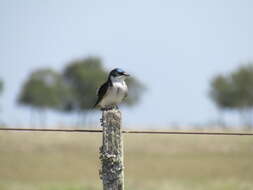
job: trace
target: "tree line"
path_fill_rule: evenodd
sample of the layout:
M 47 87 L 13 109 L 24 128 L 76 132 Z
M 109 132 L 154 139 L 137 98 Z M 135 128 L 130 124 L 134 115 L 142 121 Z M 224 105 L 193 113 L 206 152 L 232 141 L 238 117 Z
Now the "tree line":
M 42 115 L 47 110 L 51 110 L 68 113 L 76 113 L 84 117 L 91 112 L 97 97 L 95 96 L 97 88 L 107 79 L 108 72 L 104 67 L 100 58 L 96 57 L 88 57 L 86 58 L 72 61 L 65 66 L 62 72 L 58 72 L 50 68 L 42 68 L 32 71 L 23 85 L 17 99 L 18 104 L 28 107 L 33 111 L 39 112 Z M 253 113 L 253 63 L 248 63 L 242 65 L 233 71 L 225 74 L 218 74 L 211 79 L 210 83 L 209 96 L 217 107 L 220 113 L 223 113 L 231 111 L 236 111 L 239 115 L 244 126 L 251 128 L 253 123 L 252 115 Z M 125 106 L 132 106 L 138 103 L 141 98 L 144 91 L 145 87 L 140 81 L 133 77 L 130 77 L 127 82 L 129 87 L 129 95 L 124 103 Z M 0 96 L 4 89 L 4 82 L 0 78 Z M 224 126 L 225 122 L 222 118 L 220 121 L 220 125 Z
M 97 98 L 96 93 L 97 88 L 108 78 L 108 71 L 103 66 L 101 59 L 97 57 L 88 57 L 83 59 L 75 60 L 65 66 L 62 72 L 58 72 L 50 68 L 43 68 L 33 71 L 24 83 L 18 98 L 18 103 L 40 113 L 41 117 L 47 110 L 51 110 L 68 113 L 77 113 L 83 118 L 92 111 Z M 125 106 L 133 106 L 140 100 L 142 93 L 145 89 L 144 85 L 138 81 L 135 77 L 130 77 L 127 82 L 129 89 L 129 94 L 125 102 Z

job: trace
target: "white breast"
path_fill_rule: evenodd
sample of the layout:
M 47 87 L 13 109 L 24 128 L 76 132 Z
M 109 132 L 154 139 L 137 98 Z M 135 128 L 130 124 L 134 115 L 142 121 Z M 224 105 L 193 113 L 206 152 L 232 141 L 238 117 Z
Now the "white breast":
M 100 103 L 101 108 L 102 107 L 105 107 L 109 105 L 116 105 L 122 102 L 122 101 L 125 97 L 127 93 L 127 86 L 124 80 L 119 80 L 115 81 L 112 81 L 112 86 L 110 87 L 109 88 L 105 96 Z

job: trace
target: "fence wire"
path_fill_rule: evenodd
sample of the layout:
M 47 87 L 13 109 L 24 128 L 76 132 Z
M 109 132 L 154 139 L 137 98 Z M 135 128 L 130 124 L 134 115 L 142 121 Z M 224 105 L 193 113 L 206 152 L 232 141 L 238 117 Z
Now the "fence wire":
M 155 130 L 157 131 L 151 130 L 122 130 L 122 133 L 129 134 L 155 134 L 174 135 L 221 135 L 240 136 L 253 136 L 253 133 L 247 132 L 206 132 L 186 131 L 161 131 Z M 94 129 L 56 129 L 28 128 L 0 128 L 0 131 L 21 131 L 40 132 L 61 132 L 80 133 L 100 133 L 104 130 Z

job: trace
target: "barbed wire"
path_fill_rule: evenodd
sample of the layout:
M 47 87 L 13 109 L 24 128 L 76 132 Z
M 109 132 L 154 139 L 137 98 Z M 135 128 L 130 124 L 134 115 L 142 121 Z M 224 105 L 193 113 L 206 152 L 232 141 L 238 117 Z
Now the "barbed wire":
M 129 134 L 158 134 L 177 135 L 221 135 L 240 136 L 253 136 L 253 133 L 246 132 L 248 133 L 240 132 L 199 132 L 191 131 L 162 131 L 144 130 L 122 130 L 122 133 Z M 0 131 L 21 131 L 40 132 L 62 132 L 81 133 L 100 133 L 104 130 L 94 129 L 56 129 L 28 128 L 0 128 Z

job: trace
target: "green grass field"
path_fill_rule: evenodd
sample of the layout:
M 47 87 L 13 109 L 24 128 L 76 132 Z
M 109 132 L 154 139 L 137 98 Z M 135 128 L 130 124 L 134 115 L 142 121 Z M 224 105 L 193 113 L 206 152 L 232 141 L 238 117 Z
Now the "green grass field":
M 212 136 L 174 135 L 150 135 L 128 134 L 124 135 L 125 167 L 125 182 L 126 190 L 165 190 L 169 189 L 178 190 L 253 190 L 253 137 L 243 136 Z M 79 134 L 27 132 L 0 132 L 0 190 L 93 190 L 102 189 L 101 181 L 99 179 L 98 172 L 100 165 L 98 157 L 98 150 L 101 143 L 101 134 Z

